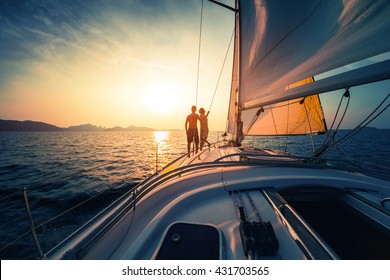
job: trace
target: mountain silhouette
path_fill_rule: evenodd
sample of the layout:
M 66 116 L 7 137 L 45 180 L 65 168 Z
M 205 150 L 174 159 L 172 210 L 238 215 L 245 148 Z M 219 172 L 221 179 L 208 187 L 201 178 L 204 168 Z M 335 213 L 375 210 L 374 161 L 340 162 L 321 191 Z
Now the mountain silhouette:
M 118 126 L 111 128 L 105 128 L 100 126 L 96 126 L 91 124 L 86 124 L 75 126 L 71 126 L 67 128 L 64 128 L 42 122 L 28 120 L 24 121 L 10 120 L 4 120 L 0 119 L 0 131 L 153 131 L 156 129 L 144 127 L 131 126 L 124 128 Z

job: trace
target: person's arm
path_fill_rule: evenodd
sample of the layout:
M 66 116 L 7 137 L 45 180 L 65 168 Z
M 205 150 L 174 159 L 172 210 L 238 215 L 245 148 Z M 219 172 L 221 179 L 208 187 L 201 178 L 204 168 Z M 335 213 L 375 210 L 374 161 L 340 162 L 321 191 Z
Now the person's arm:
M 209 115 L 210 111 L 208 111 L 206 115 L 206 117 Z
M 187 134 L 187 130 L 189 130 L 187 128 L 189 121 L 187 116 L 185 123 L 185 129 Z

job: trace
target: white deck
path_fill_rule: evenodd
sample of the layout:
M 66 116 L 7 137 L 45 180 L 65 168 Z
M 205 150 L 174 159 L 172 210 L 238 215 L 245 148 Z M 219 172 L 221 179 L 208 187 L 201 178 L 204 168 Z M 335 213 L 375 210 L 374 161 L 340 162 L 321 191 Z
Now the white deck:
M 306 259 L 307 257 L 298 244 L 299 238 L 290 227 L 280 216 L 261 192 L 261 188 L 271 188 L 276 191 L 301 186 L 308 188 L 322 186 L 338 189 L 353 188 L 380 192 L 384 195 L 390 196 L 390 183 L 357 174 L 327 169 L 280 166 L 249 165 L 209 164 L 226 155 L 239 153 L 240 149 L 234 148 L 213 148 L 191 158 L 186 158 L 180 163 L 181 168 L 189 168 L 179 173 L 170 173 L 171 169 L 164 171 L 166 179 L 143 194 L 136 204 L 134 208 L 128 211 L 115 226 L 105 233 L 97 243 L 80 256 L 86 259 L 154 259 L 171 224 L 182 222 L 193 224 L 212 225 L 219 230 L 221 239 L 220 254 L 220 259 L 246 259 L 240 237 L 239 228 L 240 223 L 234 201 L 230 192 L 238 190 L 243 191 L 242 200 L 247 211 L 248 220 L 256 220 L 256 211 L 264 222 L 270 220 L 280 245 L 277 256 L 264 257 L 274 259 Z M 63 258 L 69 248 L 65 247 L 58 251 L 53 257 Z M 224 162 L 238 160 L 239 156 L 227 157 Z M 384 223 L 390 228 L 389 218 L 382 217 Z M 255 206 L 255 211 L 247 195 L 249 196 Z M 190 161 L 193 165 L 185 167 Z

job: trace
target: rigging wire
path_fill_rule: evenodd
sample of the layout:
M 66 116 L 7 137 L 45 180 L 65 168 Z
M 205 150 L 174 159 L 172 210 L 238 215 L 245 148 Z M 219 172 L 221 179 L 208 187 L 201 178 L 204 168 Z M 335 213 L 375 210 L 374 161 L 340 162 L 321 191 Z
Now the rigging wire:
M 127 185 L 129 183 L 125 183 L 118 186 L 112 186 L 105 188 L 101 190 L 94 195 L 85 200 L 84 200 L 68 209 L 45 221 L 34 227 L 37 229 L 40 228 L 57 219 L 63 216 L 69 212 L 81 206 L 91 200 L 106 192 L 115 188 L 121 188 Z M 63 176 L 57 177 L 57 181 L 62 180 L 68 179 L 77 174 L 81 172 L 86 172 L 104 167 L 110 165 L 117 163 L 123 163 L 123 160 L 115 160 L 117 161 L 104 163 L 100 165 L 94 166 L 90 168 L 84 168 L 81 170 L 77 170 L 69 174 Z M 0 252 L 15 243 L 22 238 L 31 233 L 31 229 L 21 234 L 16 238 L 12 241 L 0 248 Z M 14 196 L 20 195 L 21 190 L 17 190 L 4 197 L 1 198 L 0 201 L 5 201 Z M 23 194 L 23 189 L 22 192 Z
M 390 171 L 390 167 L 389 167 L 366 161 L 363 161 L 350 156 L 350 155 L 347 154 L 341 146 L 336 146 L 344 155 L 347 159 L 348 157 L 349 162 L 353 162 L 354 165 L 361 169 L 363 169 L 363 165 L 367 166 L 371 166 L 375 168 L 375 172 L 379 171 L 377 170 L 379 169 L 385 171 L 385 170 Z M 370 170 L 371 172 L 373 171 L 371 170 Z M 342 160 L 341 163 L 343 162 Z
M 202 36 L 203 17 L 203 3 L 204 1 L 202 0 L 201 5 L 200 23 L 199 30 L 199 38 L 198 53 L 197 72 L 196 92 L 195 101 L 195 106 L 197 106 L 198 100 L 199 83 L 200 69 L 201 48 Z M 192 143 L 192 154 L 195 154 L 195 139 L 192 140 L 194 140 Z M 195 135 L 196 130 L 194 127 L 193 132 L 194 132 L 193 135 Z
M 379 116 L 386 110 L 390 107 L 390 103 L 375 115 L 374 114 L 379 110 L 389 97 L 390 93 L 389 93 L 379 105 L 368 116 L 356 127 L 350 132 L 346 135 L 331 145 L 326 146 L 322 152 L 328 151 L 332 149 L 353 136 L 364 128 L 373 121 Z
M 115 188 L 121 188 L 125 186 L 127 186 L 128 182 L 126 182 L 116 187 L 115 186 L 113 187 L 111 186 L 101 190 L 94 195 L 88 198 L 62 212 L 51 218 L 35 226 L 35 230 L 41 228 L 45 226 L 51 222 L 59 218 L 81 206 L 90 201 L 105 193 L 106 191 L 111 190 Z M 12 241 L 0 248 L 0 252 L 4 250 L 18 241 L 22 238 L 31 233 L 33 231 L 30 229 L 28 230 L 27 230 Z M 20 194 L 20 190 L 13 192 Z M 68 176 L 69 179 L 72 176 Z
M 387 110 L 390 105 L 389 103 L 387 106 L 378 113 L 370 120 L 365 124 L 364 125 L 361 123 L 362 125 L 359 126 L 353 130 L 348 134 L 339 140 L 333 145 L 327 150 L 329 150 L 335 146 L 336 146 L 345 141 L 359 132 L 369 124 L 373 121 L 386 110 Z
M 210 103 L 209 110 L 207 111 L 211 111 L 211 110 L 219 85 L 223 72 L 225 68 L 226 61 L 231 47 L 231 44 L 233 40 L 235 32 L 235 28 L 233 28 L 232 34 L 230 39 L 226 53 L 224 58 L 219 76 L 217 82 L 213 95 L 212 99 Z M 200 63 L 201 43 L 202 34 L 203 18 L 203 0 L 202 0 L 201 11 L 200 27 L 199 38 L 198 59 L 197 81 L 196 92 L 196 107 L 197 105 L 198 97 L 199 85 L 199 81 L 200 73 L 199 75 L 200 69 Z M 226 133 L 228 125 L 228 123 L 226 123 L 225 133 Z M 193 146 L 193 152 L 194 150 L 194 144 Z
M 1 201 L 10 201 L 10 197 L 11 198 L 14 196 L 18 196 L 16 195 L 20 194 L 20 190 L 16 190 L 18 191 L 14 191 L 10 193 L 7 195 L 1 197 L 0 200 Z M 1 185 L 0 187 L 2 187 Z
M 344 112 L 343 116 L 344 116 L 349 104 L 350 96 L 349 92 L 349 88 L 346 88 L 346 90 L 342 96 L 341 97 L 338 107 L 336 111 L 335 116 L 333 120 L 330 128 L 328 132 L 325 137 L 321 146 L 325 146 L 324 145 L 328 140 L 333 129 L 333 127 L 338 115 L 342 102 L 344 99 L 344 97 L 348 98 L 348 101 L 345 109 Z M 337 127 L 339 128 L 340 125 L 342 120 L 345 117 L 341 117 L 343 118 L 339 121 L 339 123 Z M 337 132 L 337 129 L 336 130 Z
M 318 149 L 314 150 L 313 151 L 313 156 L 318 156 L 327 150 L 327 149 L 331 144 L 335 142 L 334 138 L 340 126 L 343 121 L 349 106 L 350 100 L 350 96 L 349 87 L 347 87 L 341 97 L 339 104 L 332 122 L 332 124 L 321 145 Z M 338 123 L 337 128 L 333 132 L 333 127 L 338 116 L 341 107 L 342 101 L 343 103 L 344 98 L 348 98 L 347 103 L 344 109 L 344 112 L 341 118 Z
M 350 95 L 349 88 L 346 88 L 346 90 L 344 94 L 342 95 L 347 98 L 347 103 L 343 114 L 336 129 L 337 132 L 340 126 L 343 121 L 349 106 L 350 100 Z
M 196 92 L 196 96 L 195 105 L 197 106 L 198 97 L 199 81 L 200 64 L 201 52 L 202 31 L 203 19 L 203 3 L 204 1 L 202 0 L 201 7 L 200 23 L 199 34 L 199 39 L 198 54 L 198 58 L 197 73 L 197 77 Z
M 234 35 L 235 31 L 234 28 L 229 42 L 229 43 L 224 59 L 221 70 L 219 76 L 214 92 L 208 112 L 209 111 L 210 111 L 213 104 L 214 100 L 219 84 L 221 78 L 225 65 L 229 52 L 231 46 L 231 42 L 232 42 Z
M 261 113 L 265 112 L 264 111 L 263 107 L 260 107 L 258 111 L 256 113 L 252 120 L 247 127 L 245 133 L 244 131 L 244 135 L 248 135 L 248 134 L 252 128 L 254 124 L 255 124 Z
M 272 110 L 273 109 L 285 107 L 287 107 L 288 112 L 287 115 L 287 129 L 286 131 L 288 132 L 288 128 L 289 122 L 288 123 L 289 115 L 289 111 L 290 105 L 297 104 L 295 103 L 300 103 L 302 100 L 298 101 L 290 102 L 289 100 L 287 104 L 281 104 L 274 106 L 264 109 L 263 107 L 260 107 L 258 111 L 255 114 L 249 125 L 244 133 L 244 135 L 248 135 L 252 127 L 255 123 L 259 117 L 260 113 L 261 112 L 259 111 L 264 112 L 264 110 L 270 110 L 274 121 L 274 125 L 276 133 L 276 136 L 278 140 L 279 144 L 279 148 L 281 151 L 281 146 L 279 138 L 279 135 L 277 134 L 277 130 L 274 117 Z M 286 132 L 285 139 L 285 151 L 287 151 L 287 147 L 288 133 L 287 134 Z
M 362 169 L 362 167 L 355 162 L 359 162 L 357 160 L 352 157 L 345 151 L 344 150 L 341 146 L 336 147 L 339 149 L 348 160 L 348 161 L 353 162 L 354 162 L 354 163 L 358 168 Z
M 281 150 L 281 146 L 280 141 L 278 135 L 277 126 L 276 128 L 276 123 L 273 112 L 272 108 L 270 105 L 270 109 L 272 117 L 275 130 L 276 136 L 276 138 L 278 141 L 279 150 Z
M 310 121 L 309 115 L 306 105 L 305 100 L 307 99 L 305 98 L 301 101 L 302 103 L 300 104 L 303 104 L 305 110 L 306 116 L 310 131 L 310 136 L 312 145 L 313 153 L 315 152 L 315 147 L 314 140 L 313 136 L 312 129 Z
M 100 169 L 107 166 L 112 165 L 118 164 L 118 163 L 122 165 L 128 163 L 132 163 L 129 161 L 125 161 L 121 159 L 110 162 L 106 162 L 100 165 L 95 165 L 88 168 L 75 169 L 75 170 L 69 173 L 62 176 L 56 176 L 56 181 L 68 179 L 72 177 L 81 173 L 87 173 L 90 171 Z M 21 192 L 19 190 L 12 193 L 11 193 L 4 197 L 1 197 L 0 200 L 6 200 L 13 195 L 18 194 Z M 47 184 L 56 183 L 54 182 L 49 182 L 51 181 L 44 183 Z M 29 188 L 32 189 L 36 189 L 34 188 Z M 103 191 L 106 190 L 105 188 Z
M 288 138 L 289 128 L 289 123 L 290 107 L 290 100 L 288 100 L 287 105 L 288 105 L 287 108 L 287 115 L 286 128 L 285 143 L 285 150 L 283 151 L 287 151 Z
M 133 195 L 133 202 L 134 200 L 133 206 L 133 210 L 130 222 L 127 227 L 125 233 L 120 240 L 117 245 L 112 251 L 109 257 L 110 260 L 113 255 L 118 249 L 122 244 L 128 234 L 129 233 L 134 221 L 136 210 L 137 197 L 138 193 L 138 189 L 136 188 L 134 188 L 131 194 Z

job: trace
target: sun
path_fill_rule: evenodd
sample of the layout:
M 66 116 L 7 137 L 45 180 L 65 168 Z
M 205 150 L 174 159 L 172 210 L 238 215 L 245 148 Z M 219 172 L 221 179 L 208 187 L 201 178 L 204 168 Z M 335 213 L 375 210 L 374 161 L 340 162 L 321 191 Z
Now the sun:
M 152 83 L 146 91 L 144 95 L 144 103 L 146 107 L 151 111 L 157 113 L 162 113 L 160 114 L 167 113 L 173 111 L 176 107 L 178 102 L 177 101 L 177 96 L 173 89 L 173 87 L 167 84 L 159 83 Z

